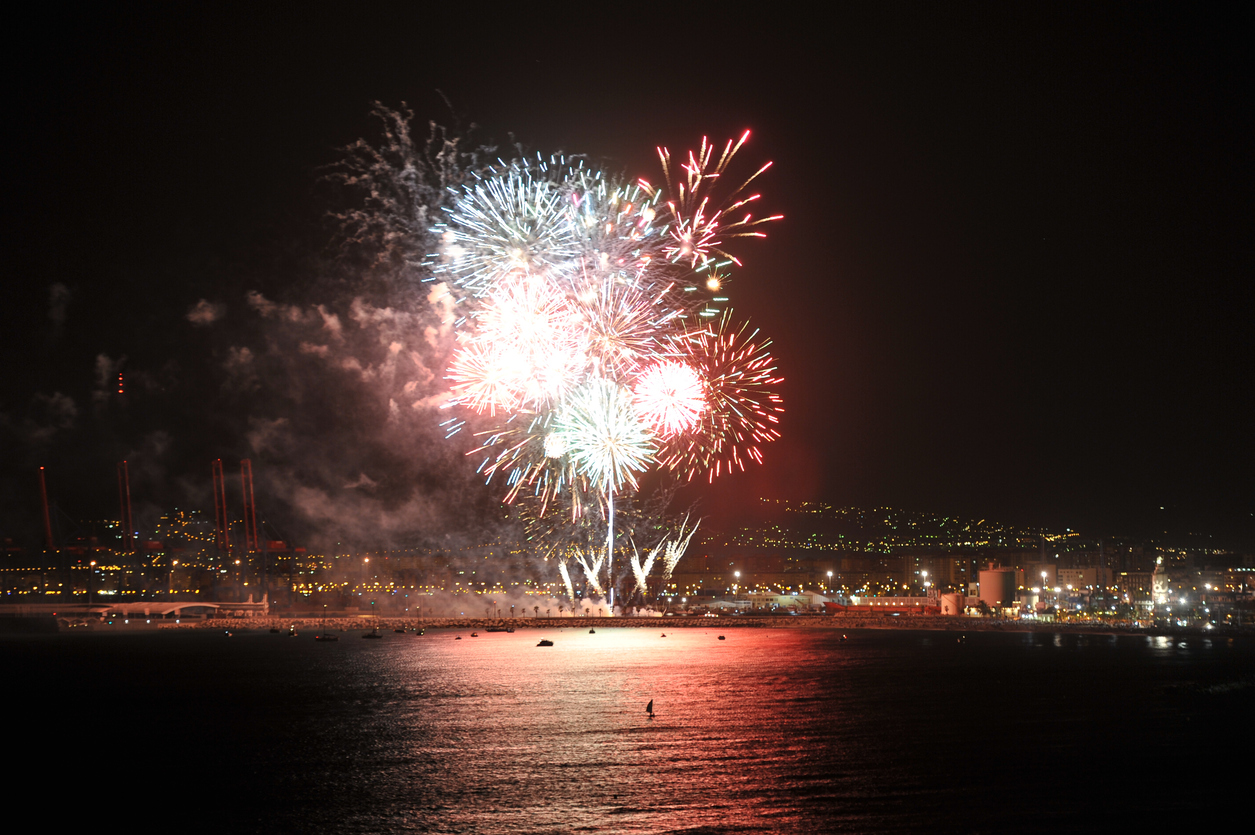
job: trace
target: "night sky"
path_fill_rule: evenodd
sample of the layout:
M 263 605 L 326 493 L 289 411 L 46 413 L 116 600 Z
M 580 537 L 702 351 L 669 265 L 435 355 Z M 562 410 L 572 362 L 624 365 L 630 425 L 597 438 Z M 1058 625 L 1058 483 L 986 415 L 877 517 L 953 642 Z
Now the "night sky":
M 412 107 L 421 135 L 427 120 L 468 129 L 475 142 L 584 154 L 612 171 L 658 180 L 656 144 L 678 151 L 754 131 L 739 164 L 776 163 L 760 183 L 763 210 L 786 218 L 735 250 L 745 264 L 728 287 L 734 309 L 771 337 L 785 382 L 783 439 L 766 448 L 767 464 L 704 490 L 703 510 L 732 516 L 761 496 L 879 505 L 1090 531 L 1098 535 L 1203 531 L 1244 546 L 1255 541 L 1255 452 L 1251 388 L 1255 376 L 1251 12 L 1148 4 L 870 4 L 832 9 L 823 21 L 761 5 L 752 16 L 648 6 L 512 16 L 448 4 L 313 5 L 300 11 L 156 6 L 82 12 L 47 10 L 5 27 L 7 167 L 3 242 L 5 383 L 0 389 L 0 535 L 28 537 L 35 528 L 34 467 L 46 463 L 55 502 L 73 519 L 116 515 L 115 461 L 134 460 L 137 503 L 151 511 L 181 502 L 208 511 L 209 459 L 251 456 L 278 535 L 315 537 L 317 500 L 397 533 L 393 518 L 419 515 L 430 529 L 456 529 L 468 511 L 442 508 L 442 491 L 473 468 L 430 427 L 408 425 L 414 446 L 387 443 L 367 393 L 271 362 L 243 389 L 224 372 L 243 345 L 275 357 L 300 339 L 246 304 L 248 292 L 307 311 L 353 297 L 355 276 L 328 267 L 326 216 L 336 200 L 318 179 L 345 144 L 378 135 L 371 104 Z M 207 328 L 187 318 L 201 299 L 225 315 Z M 263 427 L 283 426 L 284 443 L 258 440 Z M 128 382 L 123 399 L 111 395 L 119 370 Z M 348 431 L 374 439 L 358 455 Z

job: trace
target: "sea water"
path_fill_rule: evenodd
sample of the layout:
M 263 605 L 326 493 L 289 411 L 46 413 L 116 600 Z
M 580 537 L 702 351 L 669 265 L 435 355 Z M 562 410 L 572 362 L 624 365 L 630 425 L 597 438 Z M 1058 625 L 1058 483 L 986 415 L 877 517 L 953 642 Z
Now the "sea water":
M 522 629 L 510 634 L 444 629 L 365 640 L 355 631 L 330 644 L 302 635 L 191 630 L 128 635 L 53 635 L 0 640 L 15 800 L 29 800 L 41 820 L 136 831 L 283 833 L 710 833 L 1126 831 L 1205 825 L 1221 807 L 1245 804 L 1246 770 L 1237 764 L 1255 739 L 1255 640 L 1037 633 L 838 631 L 825 629 L 675 628 L 662 620 L 656 628 Z

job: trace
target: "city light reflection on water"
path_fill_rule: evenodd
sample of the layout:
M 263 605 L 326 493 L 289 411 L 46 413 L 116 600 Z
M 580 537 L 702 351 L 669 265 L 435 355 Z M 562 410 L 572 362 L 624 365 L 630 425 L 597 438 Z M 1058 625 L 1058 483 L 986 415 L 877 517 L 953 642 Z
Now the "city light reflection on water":
M 75 790 L 86 801 L 117 806 L 120 798 L 141 799 L 145 817 L 178 816 L 182 831 L 343 833 L 388 832 L 683 832 L 996 831 L 1014 819 L 1016 831 L 1089 831 L 1187 820 L 1203 800 L 1238 780 L 1237 771 L 1182 770 L 1169 794 L 1146 773 L 1146 745 L 1184 756 L 1210 734 L 1249 745 L 1255 657 L 1250 641 L 1035 634 L 912 632 L 851 632 L 848 642 L 836 630 L 723 628 L 677 628 L 661 620 L 657 628 L 521 629 L 511 634 L 436 629 L 363 642 L 350 632 L 334 645 L 261 633 L 64 637 L 0 641 L 0 658 L 22 689 L 28 719 L 47 731 L 48 748 L 26 752 L 31 776 L 64 774 L 63 757 L 89 740 L 121 767 L 97 768 Z M 1046 787 L 1069 802 L 1026 803 L 1026 786 Z

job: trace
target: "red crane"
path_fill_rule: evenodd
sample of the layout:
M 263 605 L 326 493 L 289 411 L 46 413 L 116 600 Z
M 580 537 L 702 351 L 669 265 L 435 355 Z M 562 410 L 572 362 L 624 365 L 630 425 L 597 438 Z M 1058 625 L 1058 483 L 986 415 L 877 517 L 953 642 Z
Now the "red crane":
M 230 551 L 229 523 L 225 490 L 225 478 L 221 459 L 215 459 L 212 464 L 213 487 L 215 510 L 216 544 L 220 553 Z
M 244 458 L 241 462 L 241 472 L 244 507 L 244 515 L 246 546 L 246 551 L 250 553 L 260 550 L 256 526 L 256 518 L 251 461 Z
M 46 550 L 49 552 L 55 551 L 51 525 L 44 470 L 45 468 L 41 466 L 39 469 L 39 481 L 42 504 L 43 518 L 45 533 Z
M 134 553 L 134 534 L 131 499 L 129 489 L 129 471 L 127 461 L 118 462 L 117 468 L 120 504 L 120 526 L 122 530 L 122 537 L 123 551 L 128 554 Z

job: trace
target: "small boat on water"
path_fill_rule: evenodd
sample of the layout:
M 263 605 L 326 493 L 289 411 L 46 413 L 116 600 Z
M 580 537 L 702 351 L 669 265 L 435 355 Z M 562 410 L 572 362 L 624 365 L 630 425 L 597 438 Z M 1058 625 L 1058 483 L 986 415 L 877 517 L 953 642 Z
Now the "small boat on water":
M 543 647 L 552 646 L 554 645 L 552 641 L 547 639 L 543 639 L 538 642 L 537 647 Z
M 650 719 L 654 718 L 653 700 L 651 699 L 647 705 L 645 710 L 648 715 Z
M 363 635 L 362 637 L 365 639 L 381 639 L 382 635 L 378 632 L 378 628 L 375 628 L 369 633 Z
M 719 635 L 717 639 L 721 641 L 725 640 L 725 636 L 723 635 Z
M 497 632 L 512 633 L 515 631 L 513 627 L 491 626 L 486 628 L 486 632 L 492 633 Z
M 322 633 L 315 635 L 315 641 L 330 642 L 338 641 L 338 635 L 329 633 L 324 630 Z
M 396 628 L 395 630 L 394 628 L 394 633 L 404 634 L 407 630 L 403 628 Z
M 589 634 L 595 634 L 595 629 L 590 627 Z
M 470 637 L 479 637 L 478 633 L 476 632 L 472 632 Z

